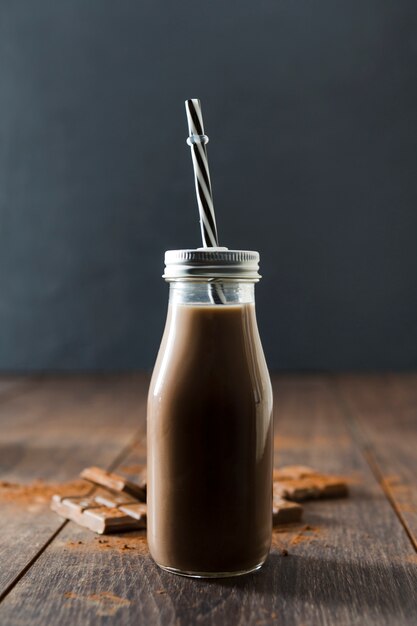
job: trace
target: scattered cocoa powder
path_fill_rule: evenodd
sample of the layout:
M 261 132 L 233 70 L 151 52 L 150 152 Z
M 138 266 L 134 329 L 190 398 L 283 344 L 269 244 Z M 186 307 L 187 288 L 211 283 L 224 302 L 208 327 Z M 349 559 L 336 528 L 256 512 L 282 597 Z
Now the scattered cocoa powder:
M 293 524 L 274 528 L 272 538 L 272 547 L 278 549 L 282 555 L 282 550 L 287 550 L 289 546 L 296 546 L 301 543 L 317 539 L 320 532 L 318 528 L 310 525 L 300 524 Z
M 295 546 L 303 542 L 308 541 L 312 538 L 310 537 L 302 534 L 298 534 L 293 537 L 290 542 L 290 545 Z
M 108 539 L 99 539 L 91 544 L 91 549 L 95 550 L 110 549 L 122 552 L 132 551 L 142 556 L 148 555 L 149 554 L 146 536 L 146 532 L 142 531 L 136 531 L 132 532 L 129 532 L 128 536 L 108 535 Z
M 133 550 L 141 555 L 148 555 L 149 553 L 147 540 L 146 535 L 142 533 L 141 536 L 139 533 L 137 536 L 131 537 L 129 536 L 128 550 Z M 115 541 L 112 547 L 117 550 L 122 548 L 120 546 L 122 539 Z M 126 550 L 126 548 L 123 549 Z
M 80 547 L 85 545 L 84 542 L 80 541 L 76 541 L 70 540 L 71 541 L 67 541 L 65 545 L 68 548 L 72 548 L 79 549 Z
M 29 505 L 35 503 L 48 503 L 54 494 L 67 495 L 86 495 L 92 487 L 84 481 L 77 478 L 77 480 L 63 483 L 51 483 L 41 480 L 37 480 L 31 483 L 17 483 L 5 481 L 0 481 L 0 501 L 15 503 L 21 505 Z
M 148 550 L 146 536 L 143 531 L 137 531 L 133 532 L 129 532 L 128 536 L 124 535 L 108 535 L 108 539 L 97 538 L 96 536 L 92 537 L 90 541 L 71 540 L 66 543 L 64 547 L 74 550 L 79 550 L 88 551 L 115 550 L 119 552 L 126 552 L 128 551 L 135 552 L 143 556 L 148 554 Z

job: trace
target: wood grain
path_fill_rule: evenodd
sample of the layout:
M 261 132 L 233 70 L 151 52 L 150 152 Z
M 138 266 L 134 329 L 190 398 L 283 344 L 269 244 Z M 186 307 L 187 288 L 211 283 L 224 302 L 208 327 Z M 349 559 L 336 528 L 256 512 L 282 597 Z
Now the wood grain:
M 25 389 L 31 388 L 35 384 L 36 378 L 35 376 L 12 376 L 14 375 L 6 376 L 3 375 L 0 379 L 0 402 L 4 400 L 5 398 L 18 392 L 23 393 Z
M 337 378 L 338 388 L 360 443 L 373 470 L 382 487 L 389 497 L 399 517 L 406 528 L 415 547 L 417 550 L 417 374 L 408 373 L 399 375 L 389 374 L 370 376 L 346 376 Z
M 92 462 L 108 467 L 130 443 L 141 425 L 140 416 L 144 414 L 144 402 L 148 378 L 141 376 L 105 377 L 71 377 L 41 378 L 33 388 L 8 395 L 0 405 L 0 480 L 18 485 L 15 490 L 0 487 L 0 504 L 3 524 L 0 536 L 0 597 L 4 594 L 16 578 L 32 561 L 59 529 L 63 527 L 63 520 L 49 509 L 50 491 L 25 487 L 40 479 L 60 487 L 61 483 L 76 479 L 81 469 Z M 10 492 L 17 493 L 17 497 L 10 497 Z
M 325 472 L 335 472 L 349 478 L 351 494 L 347 499 L 306 503 L 305 524 L 274 531 L 271 554 L 264 568 L 255 574 L 236 579 L 207 582 L 177 577 L 157 569 L 149 556 L 144 532 L 105 538 L 107 542 L 70 523 L 57 535 L 7 596 L 0 608 L 0 622 L 9 626 L 59 624 L 106 624 L 215 625 L 324 624 L 410 625 L 415 623 L 417 577 L 415 552 L 396 514 L 377 481 L 351 433 L 351 429 L 331 382 L 321 377 L 282 377 L 275 380 L 276 420 L 276 462 L 280 464 L 307 464 Z M 122 464 L 133 467 L 144 462 L 144 446 L 142 441 Z M 288 550 L 288 556 L 282 556 L 282 549 Z

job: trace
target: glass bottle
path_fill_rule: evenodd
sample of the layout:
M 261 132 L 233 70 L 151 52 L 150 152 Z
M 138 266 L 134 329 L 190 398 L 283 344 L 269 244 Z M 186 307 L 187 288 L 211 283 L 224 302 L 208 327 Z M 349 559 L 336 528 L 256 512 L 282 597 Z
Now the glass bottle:
M 258 281 L 259 253 L 222 249 L 167 251 L 165 279 L 171 283 L 166 326 L 151 382 L 148 399 L 148 541 L 151 555 L 159 566 L 174 573 L 197 577 L 218 577 L 240 575 L 260 568 L 266 559 L 270 548 L 272 525 L 272 466 L 273 458 L 272 389 L 257 327 L 254 298 L 254 283 Z

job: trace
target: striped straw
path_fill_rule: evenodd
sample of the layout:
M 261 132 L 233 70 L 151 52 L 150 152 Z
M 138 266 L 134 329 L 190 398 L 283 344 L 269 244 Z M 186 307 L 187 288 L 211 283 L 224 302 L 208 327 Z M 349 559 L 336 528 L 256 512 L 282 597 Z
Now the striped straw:
M 199 99 L 189 99 L 185 101 L 185 105 L 189 131 L 189 137 L 186 142 L 191 147 L 196 193 L 200 217 L 200 225 L 203 244 L 204 248 L 218 247 L 218 237 L 213 203 L 211 183 L 208 164 L 206 145 L 209 141 L 208 137 L 204 134 L 204 127 L 201 108 L 201 104 Z M 208 285 L 208 293 L 211 300 L 217 304 L 226 304 L 227 302 L 225 294 L 221 285 L 215 283 Z
M 187 142 L 191 149 L 194 173 L 196 192 L 200 216 L 200 224 L 203 243 L 203 247 L 218 247 L 218 237 L 213 203 L 212 192 L 207 156 L 206 143 L 208 143 L 208 138 L 204 133 L 204 128 L 200 100 L 196 99 L 190 99 L 185 101 L 185 105 L 189 130 L 189 136 Z

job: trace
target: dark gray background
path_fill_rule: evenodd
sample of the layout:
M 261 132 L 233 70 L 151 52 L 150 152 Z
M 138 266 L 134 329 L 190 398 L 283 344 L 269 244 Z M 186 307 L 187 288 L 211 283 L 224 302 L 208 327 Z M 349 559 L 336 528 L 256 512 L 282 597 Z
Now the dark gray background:
M 202 98 L 220 237 L 222 245 L 260 250 L 264 279 L 257 288 L 258 318 L 269 363 L 272 368 L 307 369 L 404 368 L 417 367 L 417 151 L 417 0 L 258 0 L 254 1 L 66 0 L 0 0 L 0 368 L 4 370 L 65 370 L 151 368 L 165 319 L 167 288 L 161 278 L 164 249 L 201 246 L 183 102 L 186 97 Z

